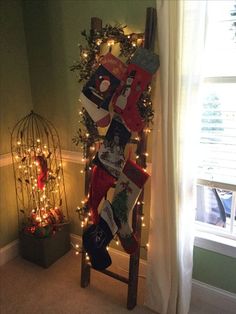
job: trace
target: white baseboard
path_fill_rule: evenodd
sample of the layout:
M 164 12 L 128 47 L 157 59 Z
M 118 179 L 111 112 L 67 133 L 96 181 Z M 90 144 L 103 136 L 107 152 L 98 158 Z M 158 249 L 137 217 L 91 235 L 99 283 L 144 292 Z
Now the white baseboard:
M 0 249 L 0 266 L 2 266 L 8 262 L 13 259 L 17 256 L 18 256 L 19 252 L 19 242 L 20 241 L 16 240 L 12 242 Z
M 85 164 L 85 161 L 83 161 L 83 156 L 82 152 L 73 151 L 63 150 L 61 151 L 62 155 L 62 159 L 64 162 L 68 162 L 81 164 Z
M 193 279 L 192 282 L 192 294 L 191 303 L 197 305 L 202 304 L 202 305 L 206 304 L 211 305 L 215 307 L 219 310 L 219 313 L 235 314 L 236 312 L 236 294 L 220 289 L 199 281 Z
M 219 309 L 219 313 L 223 313 L 232 314 L 236 314 L 236 294 L 231 293 L 227 291 L 217 288 L 199 281 L 192 279 L 192 296 L 191 303 L 199 305 L 201 304 L 203 308 L 205 304 L 211 305 Z M 112 265 L 117 269 L 128 274 L 129 262 L 129 255 L 124 253 L 121 251 L 112 248 L 108 248 L 112 259 Z M 140 262 L 139 272 L 139 276 L 146 278 L 147 261 L 141 259 Z M 71 234 L 71 240 L 74 245 L 77 244 L 81 247 L 82 240 L 80 236 L 73 234 Z
M 124 252 L 118 250 L 113 248 L 109 247 L 109 253 L 111 257 L 112 261 L 112 267 L 116 268 L 117 272 L 122 274 L 126 273 L 128 276 L 129 266 L 129 255 Z M 144 259 L 140 259 L 139 270 L 139 276 L 145 278 L 146 276 L 147 263 Z M 82 242 L 81 236 L 75 235 L 76 234 L 71 234 L 71 241 L 73 245 L 78 244 L 81 248 Z

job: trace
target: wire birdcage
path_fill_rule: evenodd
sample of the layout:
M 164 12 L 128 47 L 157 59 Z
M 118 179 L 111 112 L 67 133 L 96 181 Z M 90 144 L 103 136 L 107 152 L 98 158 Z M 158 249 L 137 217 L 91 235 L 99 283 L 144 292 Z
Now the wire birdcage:
M 11 134 L 11 149 L 15 182 L 16 196 L 18 215 L 19 228 L 25 232 L 43 237 L 49 235 L 55 229 L 55 225 L 60 224 L 68 220 L 68 212 L 63 171 L 60 142 L 58 133 L 52 123 L 32 110 L 29 114 L 16 123 Z

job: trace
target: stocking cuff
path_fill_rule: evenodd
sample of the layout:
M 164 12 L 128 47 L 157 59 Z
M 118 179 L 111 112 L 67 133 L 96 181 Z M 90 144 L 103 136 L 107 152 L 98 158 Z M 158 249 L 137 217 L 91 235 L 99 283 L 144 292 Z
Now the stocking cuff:
M 122 172 L 138 187 L 141 189 L 143 187 L 149 176 L 149 174 L 142 169 L 144 168 L 142 168 L 134 162 L 132 160 L 128 159 L 124 167 Z
M 89 115 L 93 120 L 99 127 L 105 127 L 109 125 L 110 121 L 110 115 L 109 111 L 106 110 L 101 107 L 96 106 L 88 97 L 87 98 L 83 92 L 80 95 L 80 99 L 83 106 L 85 108 Z
M 140 67 L 145 70 L 149 73 L 153 75 L 156 72 L 160 65 L 159 56 L 153 52 L 145 48 L 140 47 L 140 48 L 137 49 L 131 60 L 131 62 L 132 64 L 136 64 Z
M 108 53 L 101 59 L 101 63 L 103 67 L 104 67 L 118 79 L 121 81 L 126 73 L 127 67 L 125 63 L 124 63 L 119 59 L 114 56 L 110 53 Z

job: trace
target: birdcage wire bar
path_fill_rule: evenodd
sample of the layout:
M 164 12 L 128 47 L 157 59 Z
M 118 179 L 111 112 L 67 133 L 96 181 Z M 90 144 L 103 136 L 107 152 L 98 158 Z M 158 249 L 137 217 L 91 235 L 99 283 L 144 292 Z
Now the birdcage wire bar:
M 58 214 L 57 209 L 68 221 L 68 212 L 66 195 L 62 162 L 61 148 L 60 143 L 59 136 L 57 131 L 51 122 L 33 111 L 16 123 L 11 133 L 11 150 L 15 183 L 18 217 L 19 229 L 29 220 L 29 217 L 36 219 L 39 224 L 43 227 L 47 225 L 49 221 L 49 216 Z

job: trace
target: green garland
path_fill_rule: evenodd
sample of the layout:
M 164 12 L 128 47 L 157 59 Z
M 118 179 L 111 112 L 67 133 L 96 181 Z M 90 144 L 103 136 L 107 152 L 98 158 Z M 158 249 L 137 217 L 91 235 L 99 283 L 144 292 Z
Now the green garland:
M 120 49 L 120 57 L 126 58 L 126 63 L 128 63 L 138 46 L 142 44 L 143 40 L 143 34 L 139 34 L 133 33 L 125 36 L 124 30 L 126 27 L 119 24 L 112 26 L 108 24 L 102 28 L 100 32 L 96 32 L 90 31 L 88 34 L 85 29 L 81 34 L 88 44 L 84 47 L 79 43 L 80 55 L 79 61 L 76 61 L 69 69 L 76 74 L 79 83 L 88 81 L 96 69 L 98 63 L 100 58 L 101 48 L 102 44 L 108 44 L 110 53 L 112 51 L 112 47 L 117 43 L 119 43 Z M 83 117 L 81 121 L 83 128 L 79 128 L 76 134 L 71 140 L 77 145 L 82 144 L 83 148 L 99 140 L 99 135 L 96 126 L 88 115 L 84 109 L 83 112 Z M 152 107 L 151 92 L 151 88 L 149 85 L 147 89 L 141 96 L 137 104 L 140 114 L 147 126 L 148 125 L 153 122 L 154 112 Z
M 100 55 L 102 44 L 110 44 L 110 52 L 114 44 L 119 43 L 120 47 L 120 57 L 126 57 L 128 62 L 135 51 L 137 43 L 134 41 L 137 39 L 137 35 L 133 34 L 129 35 L 125 35 L 124 32 L 125 26 L 118 25 L 114 26 L 108 24 L 102 28 L 101 32 L 92 32 L 92 31 L 88 34 L 85 29 L 81 34 L 87 42 L 86 48 L 79 44 L 80 54 L 80 60 L 75 62 L 70 68 L 70 70 L 76 73 L 78 77 L 78 82 L 87 81 L 91 76 L 91 75 L 96 68 Z
M 83 127 L 78 129 L 76 135 L 72 138 L 72 142 L 77 146 L 81 143 L 83 144 L 83 151 L 85 152 L 87 146 L 91 146 L 92 144 L 100 139 L 100 136 L 97 128 L 96 125 L 87 112 L 83 107 L 80 113 L 81 119 L 80 118 L 79 123 Z

